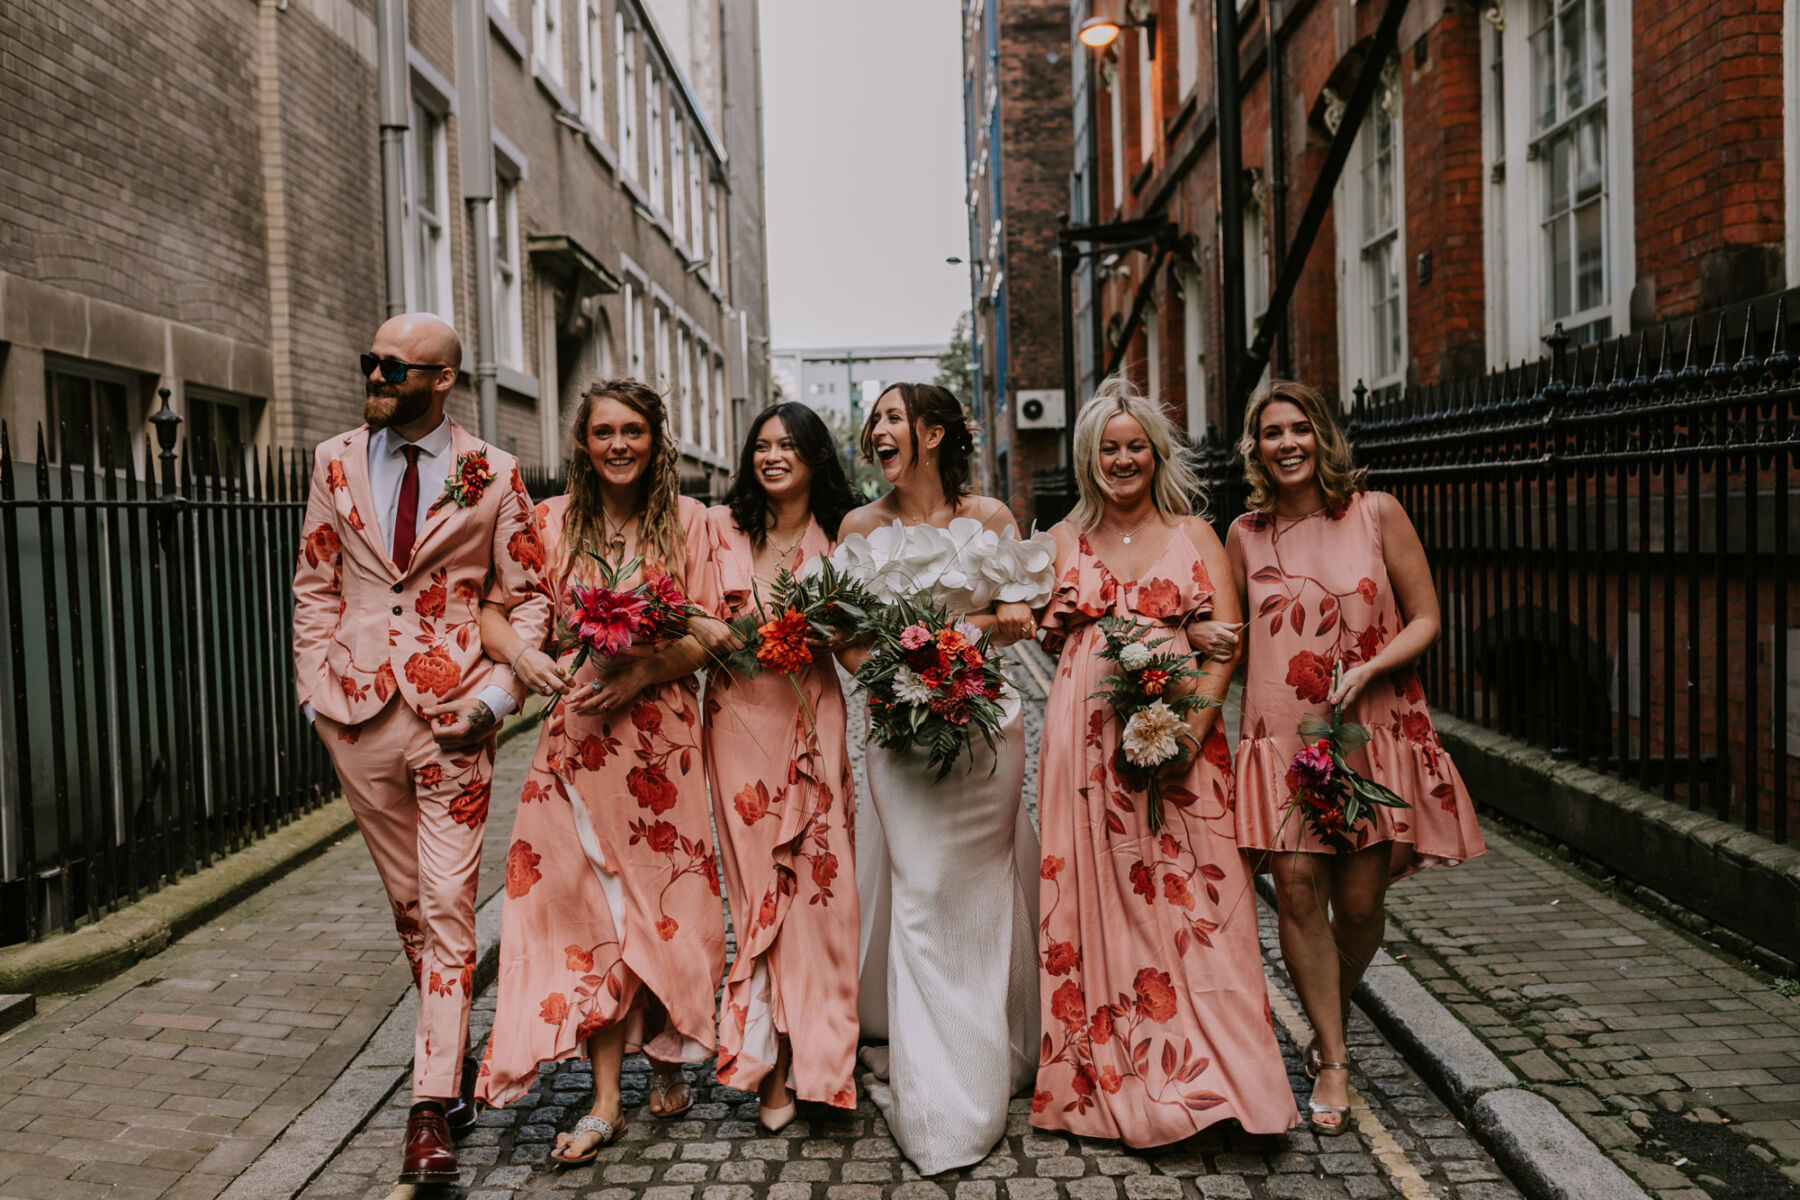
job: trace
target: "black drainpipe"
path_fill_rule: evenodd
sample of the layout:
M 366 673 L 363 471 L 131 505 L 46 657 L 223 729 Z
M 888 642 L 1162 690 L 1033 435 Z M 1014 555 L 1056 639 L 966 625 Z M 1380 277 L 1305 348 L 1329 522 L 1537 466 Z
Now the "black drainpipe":
M 1270 132 L 1269 191 L 1271 207 L 1271 240 L 1273 251 L 1273 272 L 1278 279 L 1281 275 L 1286 253 L 1287 223 L 1286 217 L 1285 96 L 1282 39 L 1274 11 L 1276 0 L 1263 0 L 1267 65 L 1267 79 Z M 1292 353 L 1285 332 L 1285 312 L 1280 316 L 1276 331 L 1276 375 L 1283 378 L 1292 378 Z

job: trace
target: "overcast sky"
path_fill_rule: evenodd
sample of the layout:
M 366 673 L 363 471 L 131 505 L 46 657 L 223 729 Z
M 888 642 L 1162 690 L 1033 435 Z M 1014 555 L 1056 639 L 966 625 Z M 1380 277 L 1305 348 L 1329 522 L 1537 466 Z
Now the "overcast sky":
M 969 270 L 943 260 L 969 257 L 964 202 L 959 3 L 955 0 L 760 0 L 766 190 L 772 341 L 774 348 L 946 342 L 957 316 L 969 306 Z

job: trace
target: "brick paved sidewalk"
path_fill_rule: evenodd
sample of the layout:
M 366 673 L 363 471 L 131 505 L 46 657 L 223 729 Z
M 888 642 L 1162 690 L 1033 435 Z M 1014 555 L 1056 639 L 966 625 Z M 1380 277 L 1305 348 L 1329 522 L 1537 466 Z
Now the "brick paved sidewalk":
M 1650 1192 L 1672 1198 L 1800 1196 L 1800 1000 L 1780 994 L 1767 976 L 1634 905 L 1588 875 L 1489 824 L 1487 854 L 1452 870 L 1430 870 L 1391 891 L 1389 950 L 1484 1038 L 1521 1077 L 1531 1080 Z
M 212 1200 L 345 1069 L 411 985 L 378 877 L 361 838 L 354 835 L 217 919 L 99 988 L 41 1014 L 0 1039 L 0 1196 L 12 1200 Z M 527 734 L 501 748 L 481 868 L 484 899 L 500 885 L 513 812 L 536 740 Z

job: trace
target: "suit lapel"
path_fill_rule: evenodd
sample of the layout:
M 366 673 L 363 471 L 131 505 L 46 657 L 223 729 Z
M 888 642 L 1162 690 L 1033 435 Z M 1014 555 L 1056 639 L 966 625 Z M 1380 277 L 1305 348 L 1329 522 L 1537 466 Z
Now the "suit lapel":
M 369 430 L 366 426 L 345 436 L 340 447 L 341 460 L 347 484 L 348 509 L 342 511 L 345 521 L 358 531 L 378 559 L 397 580 L 399 574 L 394 569 L 383 541 L 383 533 L 379 519 L 379 509 L 373 496 L 368 461 Z M 349 519 L 352 512 L 356 520 Z

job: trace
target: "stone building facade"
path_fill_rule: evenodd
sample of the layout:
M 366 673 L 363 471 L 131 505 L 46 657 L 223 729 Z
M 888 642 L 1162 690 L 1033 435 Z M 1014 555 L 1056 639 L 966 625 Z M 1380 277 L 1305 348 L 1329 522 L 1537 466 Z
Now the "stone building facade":
M 0 259 L 0 411 L 18 443 L 43 421 L 55 457 L 90 458 L 101 435 L 141 437 L 164 386 L 187 431 L 225 445 L 304 446 L 359 421 L 361 386 L 356 359 L 385 313 L 374 0 L 307 0 L 219 5 L 122 0 L 82 12 L 44 0 L 24 0 L 0 13 Z M 739 418 L 767 396 L 767 331 L 756 0 L 486 0 L 495 178 L 495 356 L 500 365 L 499 442 L 529 464 L 554 466 L 567 450 L 563 414 L 586 381 L 607 374 L 637 374 L 667 391 L 684 451 L 684 485 L 700 494 L 721 490 Z M 454 0 L 412 0 L 408 7 L 410 126 L 405 139 L 406 306 L 446 315 L 470 344 L 451 412 L 475 429 L 471 226 L 457 149 L 467 102 L 458 87 Z

